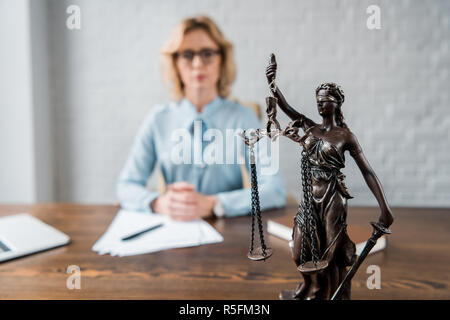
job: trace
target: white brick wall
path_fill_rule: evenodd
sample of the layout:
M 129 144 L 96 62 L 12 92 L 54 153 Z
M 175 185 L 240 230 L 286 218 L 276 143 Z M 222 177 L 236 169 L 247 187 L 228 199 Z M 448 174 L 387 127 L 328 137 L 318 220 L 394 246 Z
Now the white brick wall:
M 242 99 L 257 101 L 262 105 L 268 92 L 264 74 L 269 54 L 276 52 L 279 67 L 278 84 L 291 104 L 315 120 L 320 120 L 315 107 L 314 91 L 318 83 L 332 81 L 341 84 L 347 96 L 343 111 L 349 126 L 357 135 L 366 155 L 384 186 L 390 204 L 394 206 L 450 206 L 450 177 L 449 59 L 450 1 L 333 1 L 285 1 L 236 0 L 222 1 L 193 0 L 137 1 L 48 1 L 52 104 L 56 126 L 55 149 L 57 168 L 56 181 L 57 201 L 104 202 L 114 201 L 114 182 L 123 164 L 138 126 L 149 109 L 155 104 L 168 101 L 167 91 L 160 81 L 159 50 L 174 25 L 183 17 L 205 12 L 216 20 L 228 38 L 233 40 L 238 68 L 238 77 L 232 94 Z M 281 144 L 282 151 L 281 170 L 291 192 L 299 198 L 299 147 L 284 138 Z M 372 205 L 376 203 L 351 157 L 347 155 L 347 184 L 354 198 L 350 204 Z M 82 29 L 77 32 L 65 29 L 66 7 L 70 4 L 80 5 L 82 12 Z M 381 30 L 367 30 L 366 25 L 366 9 L 371 3 L 381 7 Z M 280 119 L 285 125 L 288 119 L 280 114 Z

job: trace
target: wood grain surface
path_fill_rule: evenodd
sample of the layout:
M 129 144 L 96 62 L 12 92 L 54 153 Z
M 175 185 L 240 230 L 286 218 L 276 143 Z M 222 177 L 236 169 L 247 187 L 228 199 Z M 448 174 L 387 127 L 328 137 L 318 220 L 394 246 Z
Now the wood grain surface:
M 295 267 L 286 241 L 266 234 L 267 241 L 274 250 L 273 256 L 265 262 L 254 262 L 246 259 L 250 236 L 250 216 L 208 220 L 224 237 L 224 242 L 196 247 L 169 250 L 150 254 L 120 258 L 107 255 L 101 256 L 91 250 L 92 245 L 103 234 L 119 208 L 111 205 L 45 204 L 32 205 L 0 205 L 0 216 L 27 212 L 69 235 L 72 241 L 69 245 L 18 259 L 0 263 L 0 299 L 276 299 L 281 289 L 294 289 L 301 278 Z M 396 216 L 386 250 L 368 257 L 363 264 L 352 282 L 352 299 L 450 299 L 450 209 L 416 209 L 398 208 L 393 210 Z M 378 218 L 378 208 L 349 208 L 349 223 L 368 227 L 368 222 Z M 65 284 L 69 275 L 65 272 L 70 264 L 81 267 L 81 289 L 68 290 Z M 368 265 L 378 265 L 381 269 L 381 289 L 367 289 L 366 282 L 370 274 L 366 273 Z M 285 209 L 264 212 L 263 219 L 286 215 L 295 216 L 296 204 L 292 201 Z

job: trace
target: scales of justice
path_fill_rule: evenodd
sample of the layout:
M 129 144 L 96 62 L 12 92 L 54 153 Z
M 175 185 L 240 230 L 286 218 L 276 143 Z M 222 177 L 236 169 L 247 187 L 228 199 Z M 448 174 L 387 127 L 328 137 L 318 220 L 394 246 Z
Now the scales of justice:
M 303 300 L 320 299 L 325 300 L 350 299 L 351 280 L 361 264 L 382 235 L 391 233 L 388 227 L 392 224 L 394 217 L 387 203 L 381 184 L 366 159 L 356 138 L 347 127 L 341 109 L 345 97 L 341 87 L 333 83 L 322 83 L 316 90 L 318 110 L 323 119 L 322 124 L 318 124 L 289 106 L 275 82 L 277 66 L 274 53 L 272 54 L 266 72 L 271 94 L 266 100 L 268 121 L 265 128 L 239 133 L 249 149 L 251 184 L 251 239 L 248 258 L 255 261 L 264 261 L 272 255 L 272 249 L 265 245 L 259 197 L 254 147 L 264 136 L 273 141 L 282 135 L 299 144 L 301 151 L 301 168 L 303 196 L 294 219 L 292 256 L 303 279 L 295 290 L 283 290 L 280 294 L 280 299 L 294 300 Z M 367 183 L 380 205 L 381 214 L 378 222 L 371 222 L 373 232 L 359 257 L 355 253 L 355 245 L 348 236 L 346 230 L 347 200 L 351 198 L 344 183 L 345 176 L 339 171 L 345 166 L 344 151 L 348 151 L 358 165 Z M 277 120 L 277 104 L 292 120 L 283 130 Z M 255 247 L 255 224 L 257 224 L 260 240 L 259 245 Z M 301 128 L 305 134 L 298 135 Z

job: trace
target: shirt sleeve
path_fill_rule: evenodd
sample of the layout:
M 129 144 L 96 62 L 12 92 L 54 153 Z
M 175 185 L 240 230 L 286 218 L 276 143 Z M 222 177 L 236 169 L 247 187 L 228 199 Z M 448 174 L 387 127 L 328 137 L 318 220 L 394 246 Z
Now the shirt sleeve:
M 130 210 L 149 212 L 153 212 L 150 207 L 150 203 L 158 197 L 160 193 L 151 191 L 146 188 L 147 182 L 154 169 L 157 159 L 155 148 L 153 131 L 154 129 L 154 114 L 150 113 L 141 126 L 135 139 L 130 153 L 123 168 L 120 173 L 116 186 L 116 194 L 122 208 Z
M 270 155 L 270 141 L 267 137 L 263 137 L 255 146 L 256 169 L 257 175 L 260 206 L 261 210 L 284 207 L 286 204 L 286 190 L 284 182 L 279 172 L 279 161 L 277 161 L 279 155 L 277 149 L 275 154 Z M 227 192 L 222 192 L 217 194 L 218 199 L 221 203 L 227 217 L 243 215 L 247 214 L 251 212 L 251 192 L 250 188 L 244 188 Z M 249 112 L 245 114 L 244 129 L 256 129 L 261 126 L 256 116 L 250 108 Z M 250 177 L 251 177 L 249 151 L 248 147 L 245 145 L 245 162 Z

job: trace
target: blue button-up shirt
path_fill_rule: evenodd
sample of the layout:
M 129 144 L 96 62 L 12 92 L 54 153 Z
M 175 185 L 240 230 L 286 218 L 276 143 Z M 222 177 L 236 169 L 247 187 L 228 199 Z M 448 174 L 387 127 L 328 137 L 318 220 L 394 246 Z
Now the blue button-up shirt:
M 216 195 L 223 206 L 226 216 L 234 216 L 246 214 L 251 211 L 251 189 L 243 188 L 240 162 L 244 161 L 250 173 L 248 149 L 236 132 L 242 129 L 255 129 L 261 126 L 253 110 L 217 96 L 199 113 L 194 105 L 186 99 L 152 108 L 142 125 L 136 137 L 130 154 L 120 174 L 116 187 L 118 199 L 124 209 L 152 212 L 149 204 L 161 194 L 157 192 L 153 192 L 146 188 L 147 181 L 158 162 L 165 181 L 168 184 L 180 181 L 185 181 L 196 186 L 196 191 L 206 195 Z M 255 149 L 258 177 L 258 182 L 261 210 L 285 206 L 286 200 L 286 192 L 284 183 L 278 172 L 262 175 L 261 166 L 270 161 L 267 150 L 259 145 L 268 144 L 268 138 L 263 138 Z

